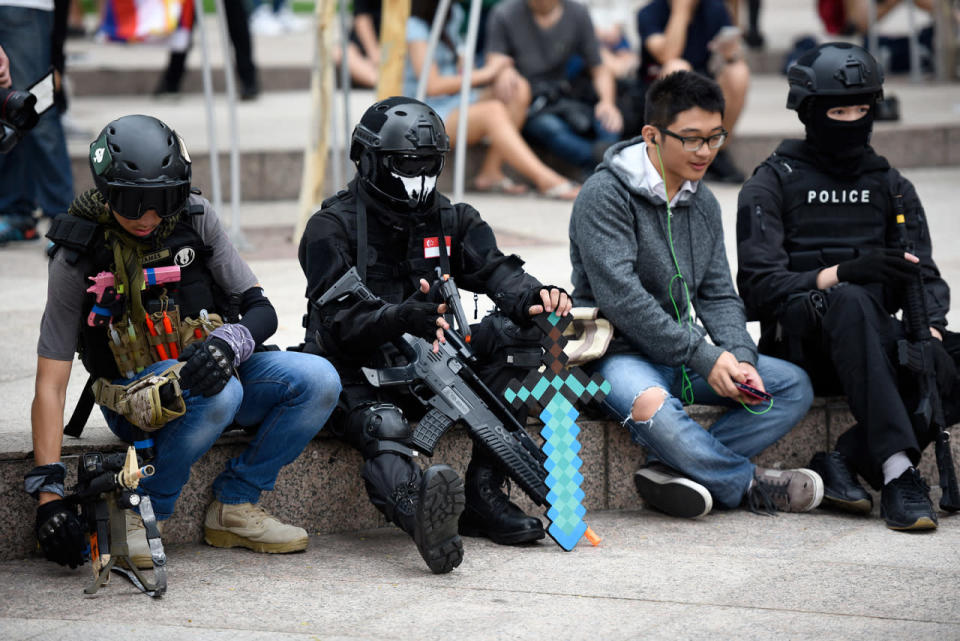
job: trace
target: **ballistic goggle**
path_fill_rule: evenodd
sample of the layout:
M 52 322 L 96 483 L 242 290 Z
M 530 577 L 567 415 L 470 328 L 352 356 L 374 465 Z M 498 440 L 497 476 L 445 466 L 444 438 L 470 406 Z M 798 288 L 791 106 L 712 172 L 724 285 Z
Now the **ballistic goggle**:
M 190 185 L 189 180 L 172 184 L 163 184 L 115 183 L 109 184 L 109 192 L 106 196 L 106 200 L 116 213 L 126 219 L 135 220 L 140 218 L 149 210 L 155 210 L 160 218 L 167 218 L 175 215 L 183 210 L 186 205 L 190 192 Z
M 404 177 L 431 176 L 439 175 L 443 167 L 445 157 L 441 154 L 428 154 L 424 155 L 418 154 L 391 153 L 384 157 L 384 165 L 391 171 Z

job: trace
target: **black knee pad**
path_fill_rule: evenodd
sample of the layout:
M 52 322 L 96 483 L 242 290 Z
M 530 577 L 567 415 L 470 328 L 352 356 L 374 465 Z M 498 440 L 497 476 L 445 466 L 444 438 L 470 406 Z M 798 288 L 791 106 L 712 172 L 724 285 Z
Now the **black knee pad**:
M 412 433 L 410 426 L 402 411 L 394 405 L 386 403 L 374 403 L 357 408 L 350 412 L 346 420 L 344 439 L 359 450 L 367 460 L 383 452 L 394 452 L 407 456 L 415 455 L 408 444 Z

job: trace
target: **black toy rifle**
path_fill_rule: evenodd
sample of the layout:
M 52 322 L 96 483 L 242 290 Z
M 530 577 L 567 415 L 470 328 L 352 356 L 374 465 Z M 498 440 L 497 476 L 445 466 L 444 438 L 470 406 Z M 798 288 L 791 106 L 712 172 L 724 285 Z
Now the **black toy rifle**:
M 152 597 L 161 597 L 166 589 L 165 555 L 150 498 L 134 493 L 141 478 L 155 474 L 152 464 L 139 467 L 135 448 L 130 446 L 125 454 L 119 453 L 105 455 L 97 451 L 81 454 L 78 467 L 78 482 L 73 494 L 67 497 L 67 501 L 80 506 L 81 518 L 87 523 L 94 580 L 84 590 L 84 594 L 94 594 L 107 583 L 111 571 L 122 574 L 144 593 Z M 126 521 L 123 510 L 138 508 L 144 524 L 153 563 L 154 582 L 148 581 L 130 558 L 126 535 Z M 128 569 L 116 566 L 117 560 L 123 560 Z
M 914 413 L 914 421 L 924 428 L 935 431 L 935 447 L 940 486 L 942 493 L 939 504 L 942 509 L 953 512 L 960 511 L 960 492 L 950 444 L 950 434 L 945 423 L 941 398 L 937 385 L 934 352 L 936 339 L 931 333 L 921 272 L 906 288 L 903 309 L 903 317 L 907 338 L 898 341 L 898 353 L 900 366 L 917 375 L 920 397 L 917 408 Z M 907 233 L 902 194 L 893 195 L 896 226 L 902 248 L 908 252 L 914 250 Z
M 468 366 L 476 359 L 462 337 L 453 329 L 445 331 L 446 343 L 439 343 L 439 351 L 434 354 L 432 342 L 405 333 L 397 342 L 397 347 L 408 359 L 408 365 L 381 369 L 361 368 L 365 376 L 374 387 L 405 386 L 429 409 L 414 431 L 412 445 L 429 456 L 444 433 L 457 422 L 463 422 L 473 438 L 480 442 L 502 465 L 510 477 L 538 505 L 547 505 L 546 471 L 543 466 L 544 455 L 509 410 Z M 377 298 L 362 281 L 355 267 L 349 270 L 314 302 L 319 307 L 352 296 L 367 300 Z M 445 297 L 460 299 L 453 279 L 447 276 L 441 283 L 441 292 L 446 291 Z M 447 309 L 455 309 L 450 300 Z

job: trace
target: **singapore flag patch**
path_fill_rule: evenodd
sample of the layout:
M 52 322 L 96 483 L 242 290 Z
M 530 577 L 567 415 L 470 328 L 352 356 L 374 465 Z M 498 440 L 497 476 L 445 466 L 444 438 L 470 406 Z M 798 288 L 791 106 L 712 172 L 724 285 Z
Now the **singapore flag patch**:
M 424 258 L 439 258 L 440 254 L 439 237 L 429 237 L 423 239 Z M 445 239 L 447 255 L 451 255 L 451 236 L 445 236 Z

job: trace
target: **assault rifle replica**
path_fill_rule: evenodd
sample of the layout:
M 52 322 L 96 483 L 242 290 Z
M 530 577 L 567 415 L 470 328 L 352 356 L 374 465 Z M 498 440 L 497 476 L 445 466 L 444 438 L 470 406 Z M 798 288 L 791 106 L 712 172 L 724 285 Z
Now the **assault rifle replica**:
M 935 450 L 940 485 L 942 492 L 939 504 L 942 509 L 952 512 L 960 511 L 960 492 L 950 444 L 950 434 L 947 430 L 940 393 L 937 386 L 934 351 L 936 338 L 931 334 L 922 273 L 918 273 L 915 280 L 907 285 L 903 309 L 903 317 L 907 338 L 898 341 L 899 364 L 907 370 L 917 375 L 920 399 L 914 414 L 914 421 L 918 426 L 935 432 Z M 908 238 L 902 194 L 895 194 L 894 199 L 895 221 L 903 251 L 913 251 L 913 245 Z
M 139 466 L 135 449 L 132 445 L 125 453 L 103 454 L 97 451 L 81 454 L 78 469 L 78 482 L 73 494 L 67 497 L 68 502 L 79 506 L 81 520 L 86 523 L 89 536 L 91 561 L 94 579 L 84 590 L 84 594 L 94 594 L 108 582 L 111 571 L 122 574 L 141 591 L 152 597 L 161 597 L 166 591 L 166 559 L 150 498 L 134 493 L 141 478 L 153 475 L 155 471 L 152 465 Z M 136 566 L 130 556 L 126 536 L 126 520 L 123 510 L 138 508 L 144 524 L 153 563 L 154 582 L 148 581 Z M 127 567 L 122 569 L 115 564 L 122 559 Z
M 407 359 L 408 365 L 378 369 L 361 368 L 370 385 L 377 387 L 405 386 L 428 410 L 413 432 L 411 445 L 429 456 L 433 454 L 437 442 L 455 423 L 462 422 L 474 440 L 478 441 L 503 467 L 507 474 L 538 506 L 548 505 L 548 517 L 555 521 L 547 531 L 559 545 L 569 551 L 585 533 L 595 544 L 599 541 L 581 520 L 586 510 L 578 503 L 583 494 L 579 487 L 582 477 L 576 469 L 562 477 L 569 480 L 579 478 L 572 493 L 579 493 L 572 508 L 562 510 L 563 518 L 558 522 L 555 506 L 559 499 L 570 499 L 550 489 L 557 472 L 549 468 L 558 464 L 548 459 L 497 395 L 490 390 L 470 367 L 476 359 L 463 337 L 452 328 L 444 331 L 446 342 L 438 345 L 438 352 L 434 354 L 432 342 L 405 333 L 395 345 Z M 367 300 L 377 299 L 360 278 L 356 269 L 352 268 L 315 302 L 319 306 L 352 296 Z M 462 331 L 469 332 L 469 328 L 454 281 L 450 276 L 442 276 L 439 289 Z M 566 462 L 580 463 L 576 456 L 579 446 L 574 437 L 572 451 Z M 600 384 L 596 382 L 597 395 L 601 398 Z

